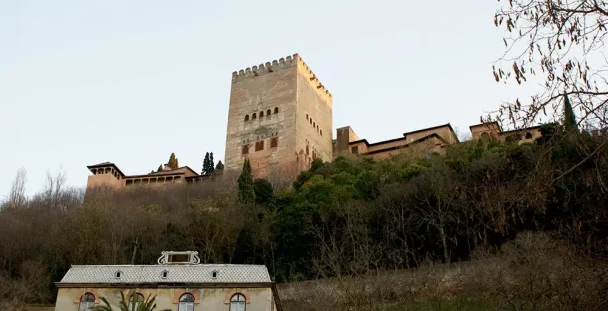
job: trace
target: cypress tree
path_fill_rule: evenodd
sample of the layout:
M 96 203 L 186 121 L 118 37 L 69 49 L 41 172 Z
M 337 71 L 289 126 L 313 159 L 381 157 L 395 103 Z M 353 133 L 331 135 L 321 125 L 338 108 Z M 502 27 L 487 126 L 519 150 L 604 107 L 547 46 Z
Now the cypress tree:
M 213 152 L 211 152 L 209 156 L 209 167 L 208 174 L 213 174 L 215 170 L 215 166 L 213 156 Z
M 564 119 L 563 121 L 564 129 L 567 133 L 571 131 L 578 132 L 576 117 L 568 97 L 566 93 L 564 91 Z
M 247 203 L 251 203 L 255 202 L 255 195 L 253 179 L 252 170 L 251 165 L 249 159 L 245 159 L 243 166 L 243 168 L 238 180 L 238 197 L 240 202 Z
M 223 170 L 224 168 L 224 166 L 221 160 L 219 161 L 218 162 L 215 168 L 215 171 L 219 172 Z
M 170 168 L 175 169 L 179 168 L 178 160 L 175 155 L 174 153 L 171 153 L 169 161 L 167 164 Z
M 209 166 L 210 162 L 209 158 L 209 154 L 208 151 L 205 155 L 203 165 L 201 174 L 204 175 L 210 174 L 209 173 Z

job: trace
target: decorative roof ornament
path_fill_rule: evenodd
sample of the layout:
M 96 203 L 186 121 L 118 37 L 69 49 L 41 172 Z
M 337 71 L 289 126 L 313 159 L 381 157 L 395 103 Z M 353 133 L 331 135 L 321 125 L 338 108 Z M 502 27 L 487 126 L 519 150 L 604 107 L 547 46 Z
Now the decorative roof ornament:
M 176 264 L 191 264 L 193 265 L 200 264 L 200 259 L 197 251 L 163 251 L 157 261 L 159 265 Z

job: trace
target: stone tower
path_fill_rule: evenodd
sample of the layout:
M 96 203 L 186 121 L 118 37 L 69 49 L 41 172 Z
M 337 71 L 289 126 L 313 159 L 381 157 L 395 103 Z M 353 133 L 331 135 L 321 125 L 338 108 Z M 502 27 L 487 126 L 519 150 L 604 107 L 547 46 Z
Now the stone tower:
M 293 177 L 302 170 L 307 169 L 316 157 L 330 162 L 332 158 L 332 96 L 298 54 L 232 73 L 232 78 L 225 151 L 225 170 L 241 171 L 244 160 L 249 157 L 255 178 L 277 175 Z

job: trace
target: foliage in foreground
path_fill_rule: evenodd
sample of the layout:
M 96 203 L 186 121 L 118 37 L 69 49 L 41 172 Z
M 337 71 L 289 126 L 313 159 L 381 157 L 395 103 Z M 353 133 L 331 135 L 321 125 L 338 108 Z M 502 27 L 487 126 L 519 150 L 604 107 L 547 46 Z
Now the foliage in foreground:
M 587 256 L 605 256 L 608 216 L 606 209 L 608 171 L 606 137 L 584 133 L 563 137 L 555 130 L 544 130 L 545 136 L 536 144 L 515 145 L 482 140 L 464 143 L 448 148 L 446 154 L 420 158 L 405 154 L 381 162 L 362 157 L 340 157 L 331 163 L 314 162 L 310 170 L 302 173 L 290 186 L 272 185 L 263 180 L 254 180 L 249 176 L 238 181 L 226 174 L 212 182 L 196 186 L 155 189 L 141 188 L 123 192 L 89 191 L 84 198 L 77 190 L 53 188 L 27 200 L 13 200 L 0 211 L 0 300 L 35 303 L 53 302 L 56 294 L 53 282 L 60 280 L 71 264 L 154 264 L 161 251 L 169 249 L 198 250 L 203 263 L 251 263 L 267 265 L 272 277 L 279 282 L 366 275 L 378 271 L 397 270 L 417 267 L 428 260 L 449 263 L 470 259 L 474 250 L 486 247 L 500 247 L 523 231 L 554 231 L 559 238 L 579 246 Z

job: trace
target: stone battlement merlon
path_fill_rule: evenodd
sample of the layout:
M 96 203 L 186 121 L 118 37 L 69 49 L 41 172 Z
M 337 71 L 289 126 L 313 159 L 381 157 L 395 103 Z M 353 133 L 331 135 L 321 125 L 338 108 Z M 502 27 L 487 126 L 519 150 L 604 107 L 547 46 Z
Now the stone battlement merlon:
M 301 57 L 297 54 L 295 54 L 304 67 L 305 71 L 306 71 L 312 76 L 309 78 L 310 82 L 314 84 L 318 90 L 326 94 L 327 96 L 332 97 L 332 95 L 319 80 L 314 73 L 308 66 Z
M 326 94 L 327 96 L 332 97 L 331 93 L 325 87 L 299 55 L 298 53 L 270 62 L 263 63 L 257 66 L 250 67 L 232 72 L 232 82 L 237 81 L 244 78 L 253 77 L 280 69 L 289 67 L 295 64 L 299 61 L 303 66 L 304 68 L 312 77 L 309 78 L 310 82 L 314 84 L 318 90 Z
M 272 72 L 279 69 L 289 67 L 296 63 L 294 60 L 298 58 L 298 54 L 295 54 L 276 60 L 276 59 L 270 62 L 263 63 L 257 66 L 248 67 L 232 73 L 232 80 L 235 81 L 242 79 L 242 78 L 258 76 L 265 73 Z

